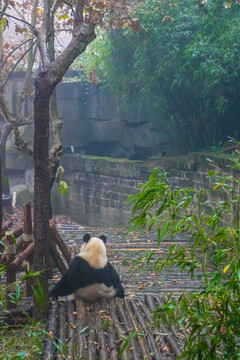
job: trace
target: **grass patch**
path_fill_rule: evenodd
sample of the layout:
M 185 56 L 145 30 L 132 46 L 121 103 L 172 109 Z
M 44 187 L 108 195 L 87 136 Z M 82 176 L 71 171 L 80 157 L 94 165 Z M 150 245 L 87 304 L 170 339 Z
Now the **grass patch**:
M 34 325 L 14 326 L 9 326 L 5 325 L 1 326 L 0 331 L 0 360 L 28 360 L 39 359 L 39 357 L 43 352 L 43 343 L 44 335 L 42 330 L 46 329 L 45 328 L 45 324 L 40 324 L 40 323 L 35 326 Z

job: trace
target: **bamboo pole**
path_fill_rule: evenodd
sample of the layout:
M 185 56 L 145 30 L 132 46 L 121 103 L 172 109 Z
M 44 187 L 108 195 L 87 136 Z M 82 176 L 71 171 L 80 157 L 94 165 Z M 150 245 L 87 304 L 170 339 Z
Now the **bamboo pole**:
M 139 309 L 135 301 L 134 300 L 130 300 L 130 304 L 134 313 L 136 317 L 136 318 L 140 324 L 146 335 L 147 340 L 152 353 L 154 354 L 154 359 L 157 360 L 164 360 L 163 356 L 160 352 L 158 347 L 157 346 L 151 330 L 146 322 Z
M 104 297 L 103 297 L 99 299 L 101 315 L 102 316 L 109 321 L 108 328 L 107 327 L 108 342 L 108 346 L 110 354 L 110 359 L 113 360 L 118 360 L 118 350 L 116 341 L 116 337 L 114 329 L 112 320 L 110 317 L 107 304 L 107 299 Z
M 65 303 L 61 303 L 60 305 L 59 314 L 59 347 L 61 352 L 62 353 L 57 355 L 57 359 L 60 360 L 64 358 L 61 356 L 65 356 L 65 350 L 63 344 L 65 345 L 66 343 L 66 310 Z
M 94 310 L 96 329 L 96 335 L 98 342 L 99 346 L 98 344 L 99 359 L 102 360 L 108 360 L 109 358 L 107 349 L 106 344 L 106 337 L 102 328 L 102 323 L 99 315 L 100 311 L 99 303 L 94 303 Z
M 86 359 L 86 339 L 85 332 L 82 332 L 82 331 L 86 326 L 86 311 L 85 304 L 84 300 L 80 299 L 79 298 L 76 302 L 76 309 L 77 315 L 78 329 L 77 333 L 78 345 L 78 357 L 81 359 Z
M 124 303 L 128 313 L 130 319 L 133 326 L 134 331 L 138 332 L 137 333 L 137 336 L 140 347 L 142 354 L 143 358 L 147 360 L 151 360 L 151 355 L 149 351 L 149 349 L 144 338 L 141 336 L 139 327 L 135 318 L 130 307 L 130 305 L 127 299 L 124 299 Z
M 124 330 L 123 326 L 121 325 L 117 316 L 117 312 L 116 305 L 114 300 L 110 300 L 109 304 L 109 308 L 111 317 L 116 332 L 117 338 L 118 343 L 119 341 L 120 350 L 121 350 L 128 335 Z M 122 360 L 131 360 L 132 358 L 130 351 L 126 348 L 121 357 Z
M 166 358 L 169 360 L 174 360 L 174 358 L 167 344 L 164 339 L 163 335 L 159 334 L 160 330 L 157 334 L 155 331 L 155 335 L 158 341 L 161 351 L 163 354 L 164 359 Z M 140 300 L 139 299 L 139 303 L 144 313 L 149 324 L 152 324 L 153 322 L 152 314 L 150 312 L 149 308 Z
M 178 330 L 174 324 L 170 325 L 170 324 L 168 321 L 167 324 L 175 338 L 177 339 L 181 346 L 184 346 L 184 340 L 186 337 L 186 333 L 185 331 L 183 335 L 183 332 L 179 330 Z M 159 296 L 154 296 L 154 297 L 157 302 L 159 306 L 164 306 L 166 302 L 166 299 L 164 295 L 161 295 L 161 299 Z
M 75 331 L 76 327 L 75 324 L 74 305 L 74 300 L 69 300 L 67 304 L 67 308 L 68 324 L 68 332 L 69 346 L 68 350 L 69 352 L 67 358 L 67 359 L 71 360 L 74 359 L 74 354 L 75 336 Z
M 87 312 L 86 317 L 86 324 L 88 324 L 89 330 L 89 334 L 87 338 L 87 355 L 86 359 L 89 360 L 96 360 L 97 356 L 96 345 L 96 337 L 95 332 L 93 329 L 93 321 L 91 316 L 89 312 Z
M 123 325 L 127 333 L 130 334 L 133 332 L 133 328 L 129 325 L 129 321 L 130 321 L 128 317 L 122 304 L 118 304 L 117 308 L 121 322 Z M 140 354 L 138 348 L 138 344 L 136 338 L 132 338 L 130 341 L 130 346 L 132 350 L 131 352 L 133 359 L 133 360 L 137 360 L 140 358 Z
M 53 300 L 52 304 L 48 317 L 47 328 L 46 330 L 49 336 L 45 341 L 43 360 L 50 360 L 55 359 L 55 356 L 56 348 L 53 342 L 56 342 L 57 332 L 58 306 L 58 302 Z
M 179 345 L 178 344 L 173 338 L 171 335 L 169 335 L 167 330 L 164 325 L 161 325 L 161 330 L 162 330 L 164 334 L 168 334 L 164 336 L 163 334 L 164 338 L 169 345 L 176 357 L 181 356 L 182 352 Z M 146 303 L 151 311 L 155 310 L 156 308 L 154 301 L 154 298 L 151 296 L 146 294 L 145 297 L 145 299 Z

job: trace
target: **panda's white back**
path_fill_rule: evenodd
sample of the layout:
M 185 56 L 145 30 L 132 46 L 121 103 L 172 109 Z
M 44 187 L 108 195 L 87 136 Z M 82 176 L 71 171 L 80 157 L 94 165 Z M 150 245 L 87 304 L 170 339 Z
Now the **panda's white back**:
M 79 256 L 86 260 L 89 264 L 91 266 L 95 269 L 100 269 L 105 267 L 107 263 L 107 256 L 106 249 L 105 245 L 102 240 L 96 237 L 92 237 L 88 242 L 83 245 L 79 254 L 77 255 Z

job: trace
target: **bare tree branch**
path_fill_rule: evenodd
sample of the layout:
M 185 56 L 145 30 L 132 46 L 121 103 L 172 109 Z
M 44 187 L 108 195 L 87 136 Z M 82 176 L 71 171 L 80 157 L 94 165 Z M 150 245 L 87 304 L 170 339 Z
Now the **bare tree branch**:
M 26 20 L 20 19 L 12 15 L 5 13 L 2 11 L 0 11 L 0 15 L 1 14 L 9 18 L 11 18 L 17 20 L 17 21 L 25 23 L 31 30 L 34 34 L 35 35 L 37 36 L 38 32 L 37 29 L 28 22 Z
M 33 47 L 37 40 L 36 39 L 34 43 L 33 41 L 33 43 L 22 55 L 16 62 L 10 72 L 5 80 L 5 81 L 1 87 L 0 87 L 1 89 L 4 88 L 12 74 L 18 65 L 26 55 L 32 47 Z
M 11 125 L 14 133 L 15 145 L 18 149 L 27 154 L 32 155 L 33 153 L 33 149 L 29 142 L 26 141 L 21 138 L 21 135 L 19 130 L 15 119 L 14 119 L 9 111 L 5 101 L 1 92 L 0 95 L 0 107 L 2 111 L 2 112 L 6 119 Z
M 11 51 L 6 57 L 3 62 L 2 68 L 3 66 L 3 69 L 9 57 L 11 57 L 12 54 L 22 46 L 28 42 L 34 39 L 34 37 L 33 37 L 31 38 L 30 38 L 24 41 Z
M 24 81 L 23 88 L 17 99 L 16 114 L 16 121 L 18 125 L 25 118 L 23 114 L 23 105 L 25 100 L 28 95 L 30 95 L 30 101 L 34 102 L 33 101 L 30 91 L 31 87 L 32 74 L 33 70 L 33 66 L 36 54 L 36 49 L 35 52 L 33 48 L 34 44 L 33 39 L 32 37 L 30 40 L 30 49 L 28 53 L 27 66 L 26 73 Z M 36 0 L 34 3 L 31 14 L 31 25 L 36 26 L 38 0 Z M 30 114 L 29 118 L 32 118 L 32 122 L 33 120 L 33 106 L 31 106 L 30 110 Z
M 10 1 L 6 0 L 4 2 L 2 13 L 2 15 L 5 15 L 5 13 L 8 7 L 9 3 L 9 2 Z
M 53 17 L 54 13 L 56 10 L 56 8 L 58 4 L 59 0 L 54 0 L 50 9 L 50 18 Z

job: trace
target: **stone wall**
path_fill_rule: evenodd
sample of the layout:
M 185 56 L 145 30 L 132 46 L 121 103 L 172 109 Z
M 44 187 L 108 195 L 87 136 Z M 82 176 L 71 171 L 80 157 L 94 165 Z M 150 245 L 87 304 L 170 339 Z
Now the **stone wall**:
M 138 191 L 137 185 L 142 182 L 146 181 L 149 177 L 154 167 L 160 168 L 163 172 L 168 171 L 170 174 L 170 180 L 173 185 L 179 187 L 191 186 L 199 189 L 208 187 L 208 179 L 205 177 L 211 168 L 205 158 L 210 157 L 216 162 L 225 167 L 227 163 L 227 156 L 217 156 L 206 154 L 189 154 L 188 156 L 172 158 L 174 157 L 153 158 L 148 161 L 115 160 L 110 158 L 105 158 L 75 155 L 69 155 L 63 156 L 62 163 L 65 170 L 63 178 L 69 185 L 69 197 L 61 196 L 56 187 L 53 189 L 53 211 L 56 213 L 65 213 L 82 224 L 95 226 L 108 225 L 125 225 L 130 218 L 130 208 L 124 203 L 128 196 Z
M 128 112 L 119 111 L 119 105 L 115 96 L 100 84 L 96 85 L 80 79 L 78 71 L 69 70 L 63 80 L 56 87 L 57 95 L 58 113 L 63 124 L 62 131 L 62 141 L 67 154 L 70 152 L 71 145 L 74 147 L 75 153 L 81 153 L 92 155 L 139 159 L 143 160 L 153 156 L 170 152 L 169 145 L 169 133 L 158 125 L 164 116 L 152 107 L 147 110 L 143 108 L 142 104 L 135 102 L 129 106 Z M 20 71 L 14 74 L 8 84 L 5 94 L 5 98 L 12 113 L 15 115 L 17 98 L 21 91 L 25 73 Z M 21 127 L 20 130 L 24 137 L 31 143 L 33 142 L 33 132 L 26 133 L 26 127 Z M 24 106 L 24 112 L 27 117 L 29 110 L 29 99 L 26 99 Z M 16 153 L 13 148 L 12 155 Z M 2 120 L 0 115 L 0 127 Z

